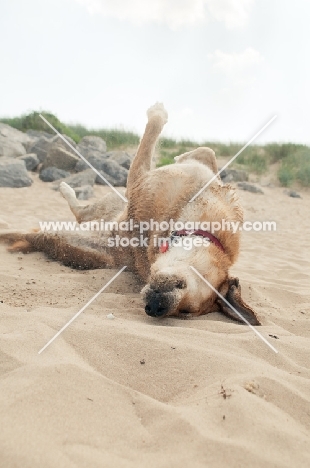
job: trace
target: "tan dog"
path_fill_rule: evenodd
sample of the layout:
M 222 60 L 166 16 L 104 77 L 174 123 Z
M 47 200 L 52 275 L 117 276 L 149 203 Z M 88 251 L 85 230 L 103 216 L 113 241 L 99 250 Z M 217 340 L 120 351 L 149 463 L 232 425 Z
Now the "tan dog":
M 31 250 L 42 250 L 66 264 L 82 268 L 96 268 L 121 266 L 125 265 L 137 274 L 146 284 L 142 291 L 146 313 L 153 317 L 176 316 L 196 316 L 219 310 L 234 319 L 241 321 L 239 316 L 189 267 L 193 266 L 247 321 L 254 325 L 259 324 L 253 310 L 241 300 L 239 279 L 229 277 L 229 269 L 236 261 L 239 251 L 240 230 L 234 233 L 230 230 L 219 230 L 214 237 L 209 232 L 201 230 L 174 232 L 171 239 L 200 238 L 203 245 L 194 246 L 187 250 L 181 246 L 169 245 L 159 248 L 157 238 L 171 236 L 168 228 L 163 232 L 151 228 L 143 234 L 148 238 L 148 246 L 108 247 L 109 241 L 118 235 L 129 240 L 139 238 L 141 234 L 138 226 L 130 231 L 119 231 L 115 228 L 110 232 L 105 232 L 98 242 L 93 239 L 71 236 L 54 235 L 47 233 L 34 233 L 15 237 L 16 241 L 27 242 L 23 244 L 18 243 L 18 249 Z M 130 168 L 125 196 L 129 199 L 127 204 L 114 192 L 108 194 L 99 202 L 92 205 L 82 206 L 77 202 L 74 190 L 64 183 L 61 184 L 61 192 L 79 223 L 100 219 L 107 221 L 126 222 L 134 220 L 135 227 L 152 219 L 160 223 L 171 220 L 184 223 L 191 222 L 242 222 L 243 214 L 234 189 L 228 185 L 224 185 L 218 176 L 192 203 L 188 202 L 218 171 L 214 152 L 208 148 L 200 148 L 177 157 L 175 164 L 151 170 L 152 156 L 159 136 L 167 119 L 167 114 L 162 104 L 156 104 L 148 110 L 148 122 L 136 155 Z

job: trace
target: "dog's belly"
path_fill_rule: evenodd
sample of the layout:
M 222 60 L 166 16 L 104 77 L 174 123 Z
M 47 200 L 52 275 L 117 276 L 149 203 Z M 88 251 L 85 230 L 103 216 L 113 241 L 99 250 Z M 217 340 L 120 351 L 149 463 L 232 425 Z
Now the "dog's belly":
M 131 217 L 139 221 L 153 219 L 159 221 L 172 219 L 177 220 L 183 208 L 189 201 L 215 174 L 205 165 L 195 162 L 187 164 L 174 164 L 156 169 L 147 173 L 134 189 L 132 199 L 134 201 L 129 208 Z M 209 186 L 218 185 L 220 180 L 216 179 Z
M 188 205 L 189 201 L 215 174 L 206 166 L 198 163 L 188 164 L 176 164 L 156 169 L 148 173 L 140 179 L 132 190 L 131 199 L 128 206 L 127 217 L 139 223 L 155 221 L 159 223 L 172 220 L 175 222 L 179 219 L 184 208 Z M 135 260 L 135 270 L 143 280 L 147 279 L 151 265 L 158 254 L 158 247 L 154 246 L 154 235 L 162 237 L 168 237 L 170 229 L 166 230 L 158 232 L 155 230 L 144 231 L 143 236 L 149 239 L 148 247 L 140 247 L 137 249 L 132 249 L 132 254 Z M 142 234 L 136 229 L 129 233 L 131 237 L 138 237 Z M 217 185 L 220 183 L 217 178 L 210 186 Z

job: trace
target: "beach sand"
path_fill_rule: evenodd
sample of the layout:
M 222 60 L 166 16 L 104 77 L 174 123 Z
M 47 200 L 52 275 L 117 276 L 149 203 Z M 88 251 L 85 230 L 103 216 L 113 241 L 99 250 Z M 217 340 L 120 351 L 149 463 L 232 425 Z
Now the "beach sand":
M 246 220 L 271 220 L 277 223 L 277 232 L 243 232 L 240 258 L 231 272 L 240 278 L 244 297 L 256 311 L 262 323 L 258 330 L 278 351 L 277 355 L 248 327 L 233 322 L 217 313 L 190 320 L 169 319 L 157 320 L 146 316 L 139 292 L 142 286 L 130 272 L 123 272 L 41 355 L 37 352 L 109 281 L 118 270 L 76 271 L 50 260 L 42 253 L 24 254 L 7 252 L 6 246 L 0 244 L 0 314 L 0 353 L 1 357 L 0 396 L 0 466 L 5 468 L 68 467 L 144 467 L 252 467 L 310 467 L 310 285 L 309 192 L 301 192 L 303 199 L 290 198 L 279 188 L 263 188 L 264 195 L 240 192 Z M 37 226 L 39 220 L 74 220 L 64 199 L 34 175 L 35 182 L 30 188 L 0 189 L 0 227 L 2 232 L 12 229 L 26 230 Z M 109 189 L 96 186 L 95 191 L 97 197 Z M 114 320 L 107 318 L 113 312 Z

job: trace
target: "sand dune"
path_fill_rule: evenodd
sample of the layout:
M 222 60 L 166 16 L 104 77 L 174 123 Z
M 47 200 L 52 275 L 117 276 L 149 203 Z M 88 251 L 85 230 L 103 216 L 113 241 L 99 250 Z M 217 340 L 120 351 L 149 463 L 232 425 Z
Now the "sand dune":
M 303 199 L 290 198 L 279 188 L 264 188 L 264 195 L 241 192 L 247 220 L 273 220 L 277 222 L 277 232 L 243 232 L 241 256 L 233 271 L 241 280 L 245 298 L 256 310 L 263 324 L 259 331 L 279 350 L 277 355 L 247 327 L 234 323 L 217 313 L 187 321 L 166 318 L 159 322 L 145 315 L 139 293 L 140 285 L 131 273 L 125 272 L 39 356 L 38 351 L 117 271 L 111 270 L 77 271 L 48 260 L 43 254 L 11 254 L 0 244 L 1 320 L 0 465 L 4 467 L 161 467 L 310 467 L 310 368 L 309 219 L 310 193 L 302 193 Z M 32 187 L 19 189 L 0 189 L 2 229 L 31 229 L 41 220 L 73 219 L 64 200 L 46 184 L 36 179 Z M 108 189 L 96 186 L 97 197 Z M 114 321 L 107 318 L 109 313 L 114 313 Z

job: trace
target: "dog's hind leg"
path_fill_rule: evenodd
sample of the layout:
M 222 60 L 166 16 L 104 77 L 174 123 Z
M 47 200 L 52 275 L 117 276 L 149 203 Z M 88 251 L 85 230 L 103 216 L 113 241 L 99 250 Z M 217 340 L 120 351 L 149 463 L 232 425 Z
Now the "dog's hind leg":
M 150 170 L 153 153 L 159 136 L 164 126 L 168 119 L 168 115 L 162 103 L 157 103 L 147 110 L 148 122 L 146 126 L 145 131 L 134 159 L 130 167 L 127 183 L 127 190 L 126 194 L 129 199 L 130 193 L 133 185 L 144 173 Z
M 214 174 L 218 174 L 218 168 L 214 150 L 207 147 L 200 147 L 196 149 L 185 153 L 175 157 L 174 159 L 176 163 L 181 163 L 190 160 L 195 160 L 207 166 L 211 169 Z
M 116 216 L 124 210 L 126 203 L 114 192 L 107 193 L 101 200 L 93 204 L 84 206 L 80 204 L 76 198 L 75 192 L 69 185 L 64 182 L 60 183 L 60 191 L 62 195 L 67 201 L 72 212 L 79 223 L 101 219 L 108 221 L 115 219 Z M 124 189 L 119 189 L 120 192 L 124 192 Z

